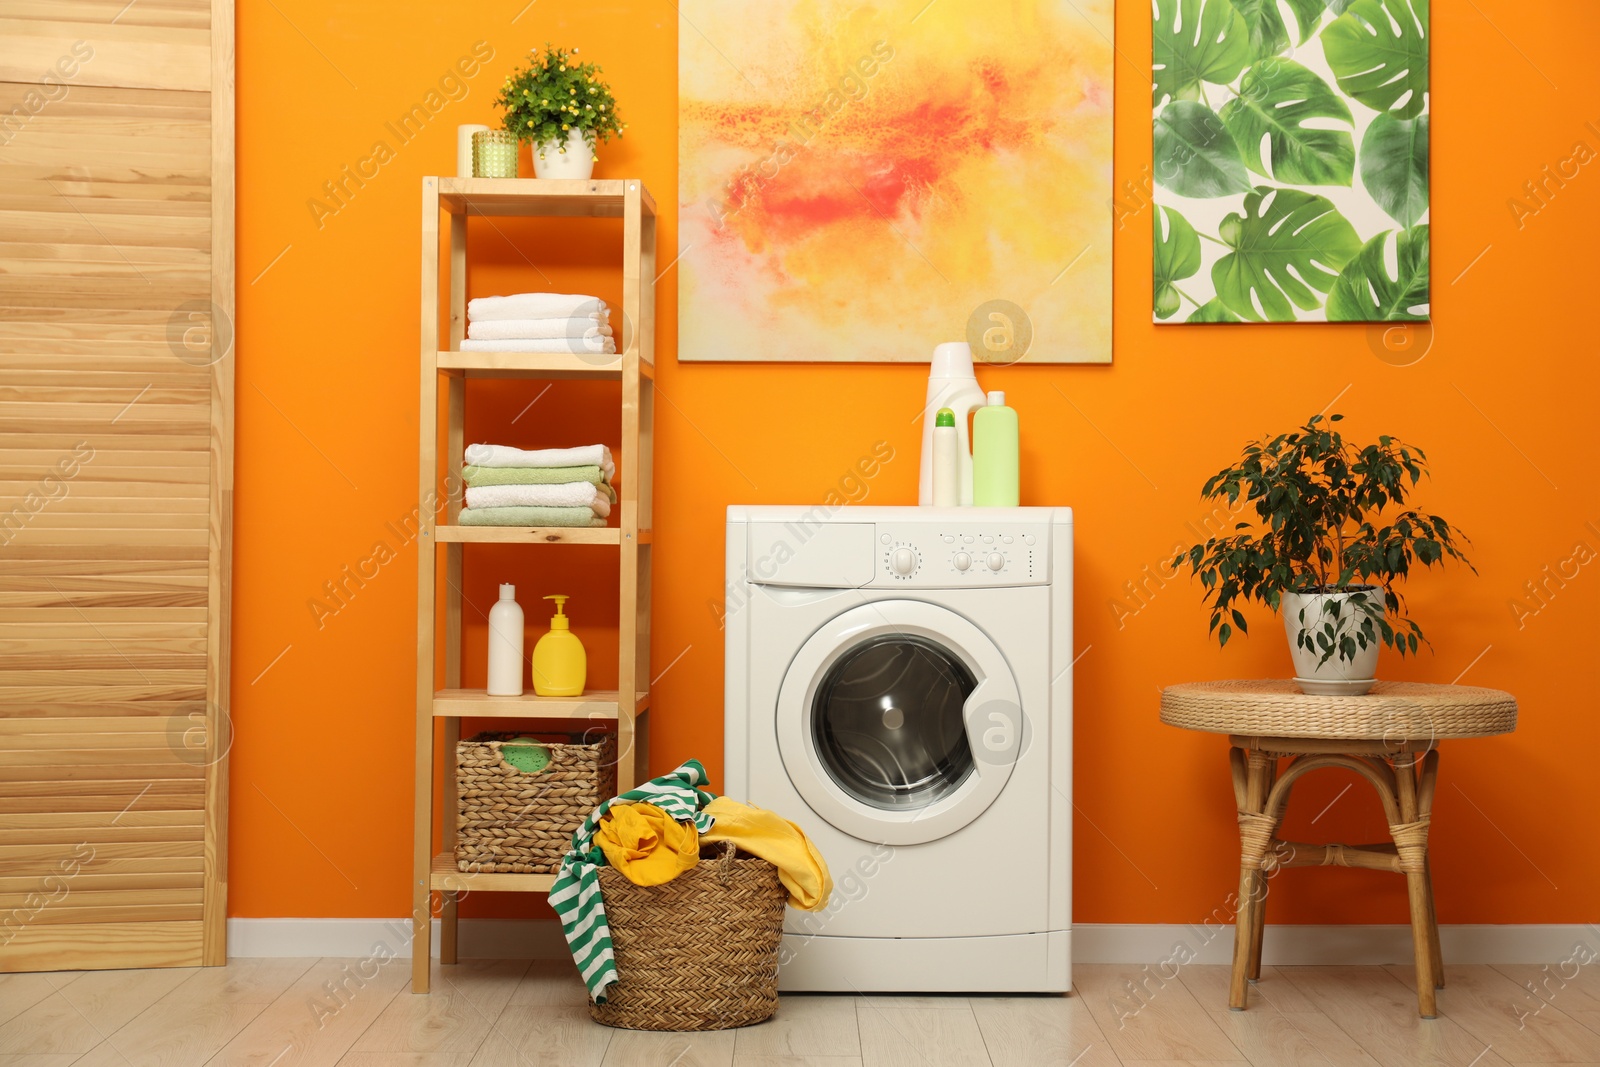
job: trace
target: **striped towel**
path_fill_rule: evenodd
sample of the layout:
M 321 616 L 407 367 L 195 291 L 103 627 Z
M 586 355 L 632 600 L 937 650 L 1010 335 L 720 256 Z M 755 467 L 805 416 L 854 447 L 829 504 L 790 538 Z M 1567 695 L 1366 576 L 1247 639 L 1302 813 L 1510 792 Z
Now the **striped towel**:
M 698 787 L 709 780 L 700 762 L 690 759 L 669 774 L 654 779 L 599 805 L 572 836 L 572 848 L 566 853 L 548 896 L 557 915 L 572 955 L 594 1003 L 605 1003 L 605 992 L 618 978 L 596 869 L 607 862 L 602 851 L 592 843 L 598 823 L 614 804 L 647 802 L 657 806 L 679 822 L 692 821 L 698 834 L 709 832 L 715 820 L 702 809 L 716 796 Z

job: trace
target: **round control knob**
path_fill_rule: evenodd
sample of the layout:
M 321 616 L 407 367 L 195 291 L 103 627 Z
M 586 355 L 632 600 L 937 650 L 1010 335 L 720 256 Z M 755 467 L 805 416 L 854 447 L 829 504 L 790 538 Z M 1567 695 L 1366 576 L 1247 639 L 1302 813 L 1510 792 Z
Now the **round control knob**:
M 909 576 L 915 571 L 917 564 L 916 554 L 910 548 L 897 548 L 891 556 L 891 568 L 897 574 L 903 576 Z
M 957 571 L 966 571 L 972 566 L 972 557 L 966 552 L 957 552 L 952 559 L 952 563 Z
M 1005 565 L 1005 557 L 1000 552 L 993 552 L 987 556 L 987 565 L 991 571 L 1000 571 Z

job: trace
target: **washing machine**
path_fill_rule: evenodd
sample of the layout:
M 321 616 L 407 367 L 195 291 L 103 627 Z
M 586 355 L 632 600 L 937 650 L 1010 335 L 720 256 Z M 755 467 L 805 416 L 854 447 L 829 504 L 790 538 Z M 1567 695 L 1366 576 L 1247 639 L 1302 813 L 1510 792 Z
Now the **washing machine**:
M 788 817 L 803 828 L 829 864 L 836 885 L 831 905 L 822 912 L 788 911 L 780 957 L 780 988 L 793 991 L 968 992 L 1066 991 L 1070 986 L 1070 915 L 1072 672 L 1072 514 L 1065 508 L 798 507 L 736 506 L 728 509 L 725 588 L 726 702 L 725 793 Z

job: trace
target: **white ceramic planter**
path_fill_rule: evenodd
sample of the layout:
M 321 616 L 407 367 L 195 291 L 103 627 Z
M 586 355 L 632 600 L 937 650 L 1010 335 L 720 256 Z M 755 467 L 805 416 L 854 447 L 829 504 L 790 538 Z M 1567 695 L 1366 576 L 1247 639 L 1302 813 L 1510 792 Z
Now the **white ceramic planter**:
M 533 145 L 531 153 L 536 177 L 543 179 L 587 179 L 593 174 L 594 154 L 580 131 L 574 129 L 569 132 L 564 153 L 560 142 L 551 141 Z
M 1320 645 L 1311 651 L 1300 647 L 1297 638 L 1303 628 L 1318 633 L 1332 618 L 1325 613 L 1324 604 L 1330 601 L 1341 601 L 1341 607 L 1334 637 L 1356 635 L 1365 616 L 1357 606 L 1349 603 L 1354 591 L 1331 593 L 1287 593 L 1283 596 L 1281 609 L 1298 685 L 1304 693 L 1326 695 L 1361 695 L 1369 691 L 1376 681 L 1375 674 L 1381 639 L 1369 642 L 1365 649 L 1359 649 L 1354 661 L 1341 659 L 1337 652 L 1322 663 Z M 1363 591 L 1381 607 L 1383 593 L 1374 587 L 1363 587 Z

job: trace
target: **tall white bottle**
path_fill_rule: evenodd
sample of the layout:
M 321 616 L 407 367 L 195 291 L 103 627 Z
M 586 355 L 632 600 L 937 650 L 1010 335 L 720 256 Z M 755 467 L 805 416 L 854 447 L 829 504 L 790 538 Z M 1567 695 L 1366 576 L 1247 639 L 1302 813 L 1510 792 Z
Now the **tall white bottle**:
M 986 403 L 986 393 L 978 386 L 973 367 L 971 349 L 965 341 L 938 344 L 933 353 L 922 421 L 923 430 L 918 505 L 930 506 L 935 503 L 933 490 L 934 434 L 937 411 L 942 408 L 950 408 L 954 415 L 957 444 L 960 492 L 959 501 L 960 506 L 971 506 L 973 501 L 973 471 L 969 424 L 971 413 Z
M 487 692 L 490 696 L 521 696 L 523 691 L 524 612 L 515 599 L 515 587 L 511 584 L 501 584 L 500 597 L 489 613 Z

